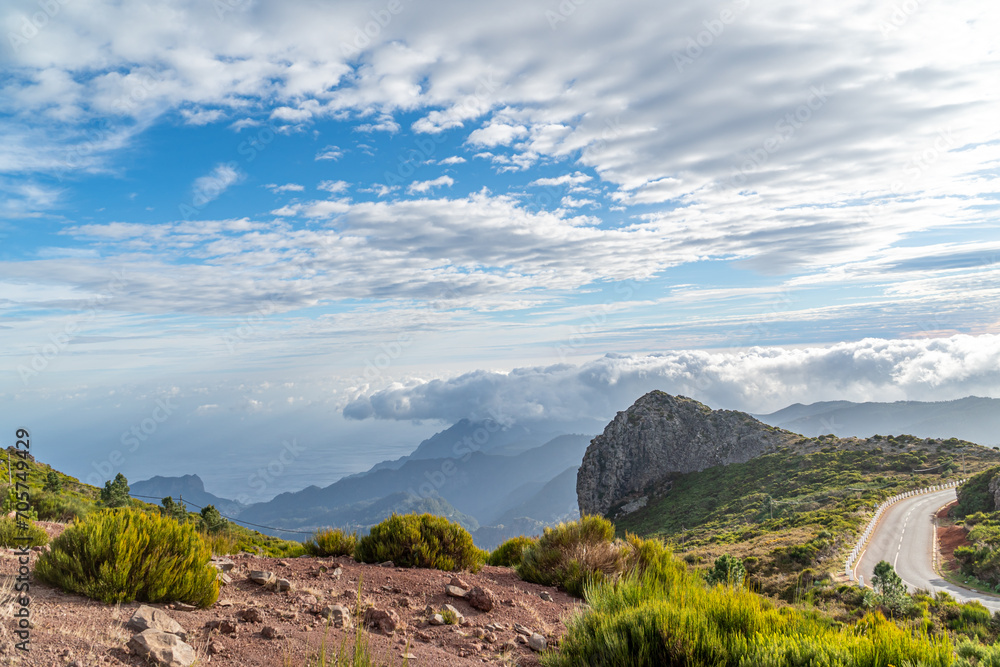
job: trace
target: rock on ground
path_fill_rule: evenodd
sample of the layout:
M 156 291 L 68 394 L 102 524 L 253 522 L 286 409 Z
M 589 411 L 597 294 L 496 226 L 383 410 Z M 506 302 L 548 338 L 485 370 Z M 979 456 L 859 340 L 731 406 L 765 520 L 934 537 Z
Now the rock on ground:
M 165 612 L 147 605 L 143 605 L 136 610 L 126 624 L 126 628 L 138 633 L 151 629 L 176 635 L 183 640 L 187 640 L 187 634 L 183 627 Z
M 144 659 L 154 661 L 162 667 L 190 667 L 197 658 L 195 650 L 189 645 L 181 640 L 177 635 L 152 629 L 148 629 L 133 636 L 128 643 L 128 648 Z

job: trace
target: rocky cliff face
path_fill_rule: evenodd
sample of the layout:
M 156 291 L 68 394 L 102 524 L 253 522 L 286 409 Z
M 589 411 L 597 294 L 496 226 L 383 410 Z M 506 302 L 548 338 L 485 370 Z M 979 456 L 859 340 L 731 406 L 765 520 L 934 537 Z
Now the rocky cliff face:
M 744 462 L 793 443 L 800 436 L 763 424 L 744 412 L 711 409 L 695 400 L 654 390 L 643 396 L 625 411 L 619 413 L 598 437 L 594 438 L 586 452 L 577 479 L 577 492 L 580 511 L 591 514 L 605 514 L 613 507 L 627 501 L 639 501 L 647 489 L 661 481 L 667 474 L 699 471 L 712 466 Z
M 988 492 L 993 502 L 993 511 L 1000 507 L 1000 473 L 991 479 L 988 484 Z

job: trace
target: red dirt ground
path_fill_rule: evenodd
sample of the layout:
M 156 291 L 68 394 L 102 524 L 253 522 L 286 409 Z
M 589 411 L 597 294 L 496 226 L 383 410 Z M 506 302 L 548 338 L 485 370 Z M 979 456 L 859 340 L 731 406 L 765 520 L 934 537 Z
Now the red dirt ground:
M 940 566 L 944 569 L 951 572 L 957 571 L 959 567 L 954 557 L 954 550 L 960 546 L 970 546 L 965 528 L 961 525 L 953 525 L 952 509 L 957 505 L 957 501 L 951 503 L 940 510 L 936 515 L 940 522 L 937 529 L 937 535 L 938 547 L 941 559 Z
M 524 582 L 510 569 L 486 566 L 478 574 L 458 573 L 468 586 L 481 586 L 493 594 L 497 603 L 491 612 L 476 611 L 465 600 L 447 597 L 444 588 L 453 575 L 435 570 L 394 568 L 360 564 L 348 558 L 301 558 L 278 560 L 243 554 L 234 557 L 233 583 L 221 588 L 219 601 L 208 610 L 184 611 L 158 604 L 190 633 L 188 641 L 198 652 L 200 664 L 238 667 L 301 667 L 311 664 L 324 641 L 335 652 L 345 637 L 344 630 L 327 629 L 323 620 L 312 612 L 314 604 L 342 604 L 354 610 L 360 584 L 362 605 L 395 610 L 402 622 L 391 636 L 370 632 L 370 645 L 382 664 L 403 665 L 403 653 L 410 653 L 409 666 L 538 665 L 537 655 L 516 640 L 515 622 L 545 635 L 551 647 L 565 631 L 564 620 L 581 606 L 579 601 L 555 589 Z M 0 665 L 144 666 L 142 659 L 129 653 L 126 645 L 132 633 L 124 627 L 139 603 L 108 605 L 63 592 L 35 581 L 31 583 L 31 651 L 26 655 L 15 649 L 13 584 L 18 560 L 12 549 L 1 549 L 0 558 Z M 466 625 L 428 626 L 425 608 L 429 605 L 437 611 L 450 602 L 466 617 Z M 270 591 L 248 580 L 250 570 L 267 570 L 293 582 L 292 592 Z M 236 624 L 236 633 L 223 635 L 205 627 L 212 620 L 230 620 Z M 238 620 L 237 612 L 253 606 L 263 612 L 264 622 L 252 623 Z M 267 625 L 277 629 L 281 637 L 267 640 L 260 631 Z M 213 641 L 223 652 L 210 656 L 208 646 Z M 487 625 L 502 627 L 481 639 Z M 539 597 L 542 592 L 550 593 L 552 602 Z M 343 569 L 338 578 L 332 574 L 337 566 Z

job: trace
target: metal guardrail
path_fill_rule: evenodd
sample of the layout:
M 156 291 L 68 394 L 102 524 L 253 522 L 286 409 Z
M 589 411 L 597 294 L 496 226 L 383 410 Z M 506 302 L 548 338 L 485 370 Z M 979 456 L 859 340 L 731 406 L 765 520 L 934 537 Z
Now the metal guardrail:
M 886 509 L 900 500 L 911 497 L 959 486 L 968 480 L 962 479 L 945 484 L 932 486 L 922 489 L 901 493 L 886 500 L 877 507 L 874 515 L 866 527 L 855 546 L 845 561 L 845 571 L 849 578 L 854 582 L 854 567 Z

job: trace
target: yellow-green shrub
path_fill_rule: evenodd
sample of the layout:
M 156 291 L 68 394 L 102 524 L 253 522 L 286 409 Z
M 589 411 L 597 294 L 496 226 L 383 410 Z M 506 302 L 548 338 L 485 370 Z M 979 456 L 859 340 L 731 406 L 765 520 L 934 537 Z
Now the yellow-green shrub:
M 512 567 L 516 566 L 521 563 L 523 551 L 530 546 L 537 544 L 537 539 L 524 536 L 519 536 L 508 539 L 501 544 L 490 554 L 488 561 L 489 565 L 497 566 Z
M 474 546 L 471 536 L 463 527 L 444 518 L 426 514 L 393 515 L 370 529 L 370 534 L 359 540 L 355 553 L 356 560 L 367 563 L 377 563 L 389 561 L 400 567 L 415 567 L 432 568 L 446 571 L 461 570 L 478 571 L 484 563 L 488 553 Z
M 181 525 L 175 519 L 132 509 L 113 509 L 93 513 L 85 520 L 66 529 L 51 545 L 51 551 L 40 558 L 35 569 L 39 579 L 66 590 L 109 603 L 140 601 L 150 602 L 179 601 L 203 607 L 211 605 L 219 597 L 216 571 L 209 563 L 211 551 L 192 524 Z
M 41 546 L 48 542 L 48 535 L 43 529 L 30 520 L 26 520 L 26 528 L 18 528 L 15 518 L 3 517 L 0 521 L 0 546 L 12 548 L 22 547 Z M 29 539 L 18 539 L 26 536 Z
M 346 534 L 340 529 L 325 528 L 316 531 L 310 539 L 302 543 L 307 555 L 318 557 L 343 556 L 353 556 L 358 542 L 356 533 Z
M 54 521 L 66 523 L 84 518 L 93 508 L 93 504 L 87 502 L 81 498 L 54 492 L 44 491 L 33 496 L 32 505 L 37 512 L 40 520 Z
M 592 580 L 602 580 L 605 576 L 621 572 L 626 566 L 622 545 L 614 541 L 614 527 L 608 519 L 594 515 L 585 515 L 576 521 L 562 523 L 554 528 L 546 528 L 536 543 L 529 546 L 522 552 L 521 561 L 516 568 L 518 575 L 524 580 L 544 585 L 559 585 L 571 594 L 582 598 L 585 583 Z
M 924 667 L 946 667 L 951 664 L 952 650 L 948 637 L 931 638 L 915 635 L 887 620 L 879 613 L 869 614 L 853 625 L 839 626 L 817 615 L 793 608 L 776 608 L 769 600 L 744 588 L 719 586 L 707 587 L 681 562 L 665 552 L 647 563 L 646 570 L 631 570 L 615 581 L 590 582 L 584 590 L 589 609 L 570 620 L 558 651 L 542 657 L 545 667 L 630 665 L 636 667 L 682 665 L 686 667 L 793 667 L 823 665 L 850 667 L 882 667 L 918 664 Z

